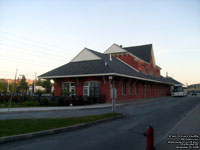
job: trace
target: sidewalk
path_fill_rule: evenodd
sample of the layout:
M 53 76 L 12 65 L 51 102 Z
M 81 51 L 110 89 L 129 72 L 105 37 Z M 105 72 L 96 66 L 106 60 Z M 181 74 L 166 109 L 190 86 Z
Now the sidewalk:
M 91 105 L 75 106 L 63 106 L 47 107 L 32 107 L 16 108 L 0 108 L 0 114 L 2 113 L 6 113 L 23 112 L 36 112 L 47 111 L 51 111 L 68 110 L 82 110 L 97 109 L 108 108 L 112 107 L 112 104 L 110 103 L 105 103 L 103 104 L 95 104 Z M 157 101 L 161 99 L 165 99 L 170 97 L 160 97 L 158 98 L 141 99 L 125 101 L 121 101 L 117 102 L 116 106 L 118 107 L 119 106 L 129 105 L 143 103 L 148 102 Z
M 166 134 L 156 146 L 155 148 L 158 150 L 166 150 L 185 149 L 200 149 L 200 104 L 199 104 L 192 110 L 181 120 Z M 182 138 L 182 142 L 181 140 Z
M 104 104 L 96 104 L 92 105 L 76 106 L 65 106 L 49 107 L 32 107 L 16 108 L 0 108 L 0 113 L 7 113 L 22 112 L 28 112 L 49 111 L 64 110 L 77 110 L 92 109 L 96 109 L 107 108 L 112 107 L 112 104 L 106 103 Z M 123 104 L 121 104 L 116 104 L 116 106 L 119 106 Z

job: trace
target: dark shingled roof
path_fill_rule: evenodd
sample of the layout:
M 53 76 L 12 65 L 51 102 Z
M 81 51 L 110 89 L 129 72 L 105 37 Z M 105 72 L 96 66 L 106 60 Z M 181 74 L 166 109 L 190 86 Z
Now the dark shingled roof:
M 182 83 L 170 77 L 166 77 L 166 80 L 171 83 L 176 84 L 181 84 L 184 85 Z
M 75 75 L 76 76 L 80 75 L 99 74 L 106 74 L 110 73 L 123 75 L 142 79 L 147 80 L 151 80 L 159 82 L 163 82 L 171 84 L 175 84 L 171 81 L 173 80 L 168 81 L 167 78 L 161 77 L 157 77 L 148 75 L 138 72 L 114 57 L 112 57 L 112 61 L 110 61 L 109 55 L 104 54 L 91 50 L 87 49 L 102 59 L 98 60 L 90 60 L 86 61 L 70 62 L 64 65 L 46 73 L 38 77 L 42 78 L 46 78 L 50 77 L 55 78 L 55 76 L 59 77 L 60 76 L 71 76 Z
M 152 48 L 152 44 L 148 44 L 148 45 L 135 46 L 131 47 L 124 47 L 122 48 L 128 51 L 128 52 L 145 61 L 149 63 L 150 63 L 151 53 Z

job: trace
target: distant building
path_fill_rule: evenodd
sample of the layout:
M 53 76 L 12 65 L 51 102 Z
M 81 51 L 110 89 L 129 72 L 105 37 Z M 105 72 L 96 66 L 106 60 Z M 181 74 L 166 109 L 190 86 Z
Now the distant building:
M 11 84 L 14 83 L 14 79 L 0 79 L 0 82 L 3 82 Z M 26 83 L 27 81 L 28 85 L 32 85 L 34 81 L 35 80 L 27 79 L 26 78 Z M 20 80 L 21 79 L 17 79 L 16 82 L 16 84 L 18 84 Z
M 46 89 L 41 86 L 36 86 L 35 85 L 35 89 L 33 89 L 34 87 L 32 84 L 30 87 L 29 85 L 29 93 L 34 93 L 34 90 L 35 90 L 35 93 L 39 91 L 42 92 L 44 92 Z
M 3 82 L 11 84 L 15 82 L 14 81 L 13 79 L 0 79 L 0 82 Z
M 104 53 L 100 53 L 96 51 L 85 48 L 76 56 L 68 63 L 64 65 L 39 76 L 39 78 L 48 79 L 54 79 L 54 95 L 58 96 L 62 95 L 64 90 L 75 94 L 79 96 L 89 97 L 87 96 L 96 97 L 103 96 L 107 102 L 111 100 L 111 89 L 114 88 L 117 96 L 116 100 L 118 101 L 139 99 L 144 98 L 150 98 L 170 95 L 170 89 L 172 85 L 177 84 L 177 81 L 169 77 L 166 78 L 160 75 L 161 66 L 156 65 L 155 60 L 153 48 L 152 44 L 138 46 L 128 47 L 123 47 L 113 43 Z
M 192 91 L 200 93 L 200 84 L 194 84 L 190 85 L 187 87 L 189 92 L 193 92 Z

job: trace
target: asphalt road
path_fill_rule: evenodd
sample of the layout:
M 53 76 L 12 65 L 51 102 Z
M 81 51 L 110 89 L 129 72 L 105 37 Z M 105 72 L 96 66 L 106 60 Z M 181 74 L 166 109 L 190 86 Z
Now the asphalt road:
M 167 98 L 164 98 L 157 101 L 129 105 L 118 107 L 117 111 L 125 114 L 126 116 L 124 118 L 105 123 L 101 123 L 90 127 L 67 132 L 60 133 L 58 134 L 18 141 L 0 144 L 0 149 L 3 150 L 55 150 L 111 150 L 144 150 L 146 145 L 145 138 L 143 135 L 143 133 L 148 125 L 152 125 L 155 131 L 155 147 L 160 143 L 162 138 L 181 120 L 190 112 L 194 109 L 196 105 L 200 103 L 200 97 L 188 97 L 176 98 L 171 97 Z M 109 109 L 95 110 L 81 110 L 84 111 L 91 111 L 101 111 L 110 112 L 110 107 Z

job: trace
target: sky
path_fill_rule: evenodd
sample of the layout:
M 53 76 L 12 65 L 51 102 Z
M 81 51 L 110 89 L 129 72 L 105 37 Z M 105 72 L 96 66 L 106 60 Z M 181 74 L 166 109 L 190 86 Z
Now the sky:
M 14 78 L 16 70 L 19 78 L 23 73 L 29 79 L 33 79 L 37 76 L 67 63 L 83 49 L 86 47 L 101 52 L 103 52 L 114 43 L 125 46 L 134 46 L 146 44 L 153 44 L 155 58 L 156 64 L 162 68 L 161 73 L 164 77 L 168 71 L 168 75 L 185 84 L 191 84 L 200 83 L 200 1 L 198 0 L 104 0 L 26 0 L 0 0 L 0 78 Z

